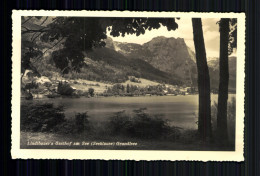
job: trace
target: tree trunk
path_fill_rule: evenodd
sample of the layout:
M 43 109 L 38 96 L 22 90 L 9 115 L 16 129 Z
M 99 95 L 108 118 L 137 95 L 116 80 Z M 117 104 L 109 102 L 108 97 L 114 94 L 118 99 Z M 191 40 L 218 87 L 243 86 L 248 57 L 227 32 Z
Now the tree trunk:
M 229 32 L 229 19 L 227 18 L 222 18 L 220 21 L 219 25 L 220 29 L 220 47 L 219 68 L 219 81 L 218 102 L 217 123 L 217 132 L 220 139 L 224 142 L 228 141 L 227 122 L 227 109 L 228 91 L 229 77 L 228 56 L 228 52 Z
M 203 34 L 202 27 L 202 23 L 200 18 L 193 18 L 192 20 L 193 30 L 194 42 L 196 55 L 196 59 L 198 75 L 198 80 L 199 102 L 199 108 L 198 127 L 198 131 L 201 138 L 205 141 L 210 139 L 212 134 L 211 130 L 211 110 L 210 89 L 210 83 L 209 72 L 207 63 L 205 47 Z

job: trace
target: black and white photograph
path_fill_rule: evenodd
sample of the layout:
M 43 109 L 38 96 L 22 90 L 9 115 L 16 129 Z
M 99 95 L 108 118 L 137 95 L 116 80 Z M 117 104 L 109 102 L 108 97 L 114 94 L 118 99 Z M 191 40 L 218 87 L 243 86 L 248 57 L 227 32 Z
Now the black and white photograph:
M 211 152 L 224 159 L 239 151 L 239 158 L 243 157 L 244 93 L 244 16 L 237 14 L 220 14 L 189 15 L 189 13 L 168 13 L 164 16 L 159 13 L 143 13 L 139 15 L 129 12 L 125 16 L 123 11 L 116 15 L 111 12 L 96 13 L 89 15 L 86 11 L 80 15 L 69 13 L 64 14 L 47 13 L 34 11 L 34 13 L 22 13 L 13 18 L 13 23 L 17 19 L 17 34 L 13 34 L 13 65 L 13 80 L 13 95 L 12 102 L 14 110 L 12 115 L 13 131 L 12 143 L 20 150 L 29 151 L 72 151 L 84 152 L 99 151 L 100 156 L 110 151 L 114 153 L 128 151 L 131 156 L 131 151 L 146 152 L 173 152 L 168 156 L 173 156 L 179 152 L 195 152 L 199 161 L 201 152 Z M 195 159 L 186 154 L 183 160 Z

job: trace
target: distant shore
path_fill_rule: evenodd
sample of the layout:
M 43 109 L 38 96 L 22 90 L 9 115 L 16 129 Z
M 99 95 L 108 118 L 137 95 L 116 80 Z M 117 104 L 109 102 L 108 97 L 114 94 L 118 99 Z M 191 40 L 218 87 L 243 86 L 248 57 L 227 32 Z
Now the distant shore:
M 94 96 L 75 95 L 68 96 L 60 95 L 51 98 L 47 96 L 49 95 L 44 95 L 38 94 L 40 95 L 35 94 L 33 95 L 33 99 L 48 99 L 65 98 L 95 98 L 99 98 L 116 97 L 129 97 L 127 98 L 134 97 L 155 97 L 172 96 L 185 96 L 198 95 L 198 93 L 193 93 L 195 94 L 184 94 L 186 95 L 180 94 L 172 94 L 156 95 L 152 95 L 148 94 L 144 95 L 98 95 L 98 94 Z M 211 95 L 217 95 L 217 93 L 211 93 Z M 21 96 L 21 99 L 27 99 L 23 96 Z M 231 92 L 228 93 L 231 94 L 235 94 L 237 93 Z

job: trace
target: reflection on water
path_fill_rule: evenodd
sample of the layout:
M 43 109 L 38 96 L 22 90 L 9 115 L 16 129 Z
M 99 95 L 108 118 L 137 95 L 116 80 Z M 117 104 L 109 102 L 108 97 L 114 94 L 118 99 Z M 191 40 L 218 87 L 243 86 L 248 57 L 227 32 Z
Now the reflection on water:
M 172 125 L 191 129 L 196 129 L 197 127 L 196 120 L 197 122 L 198 102 L 198 95 L 190 95 L 186 96 L 151 96 L 145 97 L 113 97 L 91 98 L 66 98 L 48 99 L 44 99 L 32 100 L 35 102 L 52 102 L 57 105 L 57 104 L 61 104 L 65 106 L 65 113 L 67 118 L 72 118 L 76 112 L 88 112 L 91 121 L 103 121 L 105 120 L 116 112 L 124 110 L 129 114 L 135 109 L 143 108 L 147 108 L 147 113 L 154 115 L 162 115 L 162 117 L 169 120 Z M 217 101 L 217 95 L 211 95 L 211 102 Z M 229 100 L 236 95 L 230 93 Z

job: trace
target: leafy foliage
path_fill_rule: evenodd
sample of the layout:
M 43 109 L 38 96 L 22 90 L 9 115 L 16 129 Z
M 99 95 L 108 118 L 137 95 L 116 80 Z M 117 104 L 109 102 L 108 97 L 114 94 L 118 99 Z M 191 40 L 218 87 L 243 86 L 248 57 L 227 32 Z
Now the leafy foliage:
M 135 85 L 131 85 L 127 84 L 126 87 L 124 85 L 120 84 L 116 84 L 111 87 L 108 87 L 104 94 L 104 96 L 118 96 L 116 95 L 125 96 L 138 96 L 147 94 L 154 95 L 161 95 L 159 96 L 165 95 L 164 90 L 166 91 L 167 90 L 165 85 L 158 84 L 158 85 L 153 86 L 139 87 Z M 172 91 L 172 93 L 177 93 L 168 87 L 168 90 Z
M 27 90 L 33 89 L 37 89 L 39 86 L 36 82 L 32 81 L 31 83 L 27 83 L 25 86 L 25 89 L 29 89 Z
M 58 125 L 54 128 L 54 130 L 56 133 L 65 134 L 71 134 L 75 135 L 78 134 L 82 134 L 84 132 L 90 132 L 91 128 L 91 124 L 88 119 L 90 117 L 86 114 L 88 113 L 77 113 L 72 119 L 64 121 L 64 122 Z
M 111 131 L 111 134 L 116 135 L 121 135 L 131 137 L 141 138 L 145 139 L 166 138 L 170 136 L 170 137 L 175 139 L 179 137 L 180 133 L 179 128 L 174 127 L 170 127 L 167 121 L 157 116 L 153 117 L 143 111 L 147 109 L 145 108 L 139 108 L 141 109 L 134 110 L 134 115 L 132 116 L 126 115 L 125 111 L 122 111 L 115 113 L 115 115 L 111 117 L 108 123 L 108 125 Z
M 57 40 L 60 38 L 65 38 L 65 42 L 63 44 L 63 48 L 57 51 L 53 52 L 52 56 L 54 61 L 57 68 L 60 68 L 63 74 L 67 74 L 70 70 L 74 70 L 79 72 L 81 67 L 84 65 L 84 56 L 81 52 L 90 50 L 93 48 L 105 46 L 105 42 L 102 40 L 106 39 L 106 33 L 105 29 L 100 26 L 98 18 L 90 18 L 68 17 L 57 17 L 56 20 L 48 25 L 52 30 L 48 31 L 42 36 L 42 40 L 47 42 L 48 41 L 52 41 Z
M 58 93 L 62 95 L 69 96 L 73 94 L 74 90 L 69 84 L 65 82 L 63 83 L 64 82 L 59 82 L 57 90 Z
M 31 62 L 31 58 L 36 58 L 42 55 L 42 51 L 37 47 L 37 45 L 32 42 L 24 41 L 22 41 L 22 46 L 21 63 L 21 71 L 23 75 L 25 72 L 25 70 L 29 69 L 36 73 L 38 73 L 37 69 L 33 66 Z
M 237 20 L 236 18 L 232 18 L 231 20 L 230 18 L 230 27 L 231 31 L 230 29 L 229 40 L 229 55 L 233 53 L 233 49 L 236 48 L 237 48 Z
M 169 31 L 171 30 L 175 30 L 178 28 L 178 24 L 175 22 L 175 18 L 110 18 L 110 24 L 108 23 L 107 25 L 109 26 L 108 29 L 110 31 L 110 35 L 114 36 L 115 37 L 120 36 L 120 35 L 124 37 L 127 34 L 136 34 L 136 36 L 138 36 L 145 33 L 146 30 L 158 29 L 159 28 L 162 26 L 166 26 Z
M 94 89 L 93 88 L 89 88 L 88 91 L 89 95 L 93 97 L 94 95 Z
M 138 79 L 134 77 L 130 77 L 132 78 L 128 79 L 132 82 L 140 83 L 142 82 Z
M 74 120 L 69 120 L 65 119 L 64 111 L 64 107 L 63 106 L 59 106 L 55 107 L 52 103 L 39 103 L 35 104 L 29 103 L 31 104 L 23 104 L 21 107 L 21 130 L 23 131 L 38 132 L 55 132 L 63 134 L 77 134 L 90 130 L 91 125 L 90 124 L 88 120 L 89 117 L 88 117 L 87 113 L 77 113 L 73 119 Z
M 82 67 L 84 64 L 84 55 L 76 49 L 70 49 L 72 50 L 64 49 L 60 49 L 62 50 L 54 51 L 52 54 L 52 58 L 54 62 L 56 67 L 60 69 L 62 74 L 68 74 L 70 70 L 71 72 L 72 70 L 78 72 L 79 72 Z
M 89 124 L 88 117 L 87 113 L 77 113 L 75 116 L 75 126 L 77 130 L 78 134 L 79 133 L 83 132 L 88 125 Z
M 55 107 L 52 103 L 45 103 L 43 104 L 22 104 L 21 107 L 21 130 L 24 131 L 28 131 L 39 132 L 39 131 L 43 132 L 52 131 L 55 126 L 65 121 L 64 109 L 63 106 L 59 106 Z

